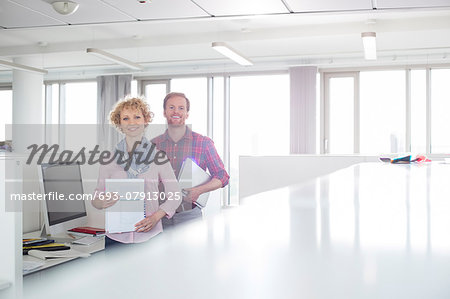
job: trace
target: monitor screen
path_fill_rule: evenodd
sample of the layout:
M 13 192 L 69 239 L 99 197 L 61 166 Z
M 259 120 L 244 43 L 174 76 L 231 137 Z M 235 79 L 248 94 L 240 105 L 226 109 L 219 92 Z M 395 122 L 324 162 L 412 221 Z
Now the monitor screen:
M 83 194 L 83 188 L 80 167 L 78 164 L 41 164 L 42 174 L 42 184 L 43 184 L 46 208 L 47 212 L 48 224 L 52 226 L 78 218 L 87 216 L 85 204 L 82 196 Z

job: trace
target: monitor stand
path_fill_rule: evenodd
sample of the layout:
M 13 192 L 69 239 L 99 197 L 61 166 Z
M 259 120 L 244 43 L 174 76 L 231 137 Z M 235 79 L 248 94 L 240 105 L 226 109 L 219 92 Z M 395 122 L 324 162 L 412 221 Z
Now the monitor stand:
M 43 224 L 40 233 L 40 237 L 48 239 L 53 240 L 57 243 L 72 243 L 72 242 L 81 238 L 83 238 L 81 236 L 77 236 L 70 234 L 70 235 L 64 232 L 62 232 L 56 235 L 47 234 L 45 224 Z

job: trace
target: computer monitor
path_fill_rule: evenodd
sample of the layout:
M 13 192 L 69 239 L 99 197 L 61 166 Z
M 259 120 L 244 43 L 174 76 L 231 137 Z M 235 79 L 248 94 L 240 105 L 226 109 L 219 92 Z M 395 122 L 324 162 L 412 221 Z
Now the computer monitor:
M 60 236 L 65 236 L 67 230 L 80 226 L 85 226 L 87 222 L 87 215 L 85 203 L 83 196 L 83 187 L 80 166 L 79 164 L 44 164 L 38 165 L 38 170 L 41 192 L 44 196 L 42 203 L 43 218 L 45 227 L 45 234 L 53 237 Z

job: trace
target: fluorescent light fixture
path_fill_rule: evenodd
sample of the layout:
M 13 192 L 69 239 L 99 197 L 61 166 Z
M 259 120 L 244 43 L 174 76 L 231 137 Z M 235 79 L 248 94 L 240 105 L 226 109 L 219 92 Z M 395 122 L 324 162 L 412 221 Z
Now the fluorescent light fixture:
M 364 56 L 366 60 L 375 60 L 377 59 L 376 46 L 376 33 L 374 32 L 362 32 L 361 35 L 363 42 L 364 52 Z
M 220 53 L 236 62 L 241 65 L 246 66 L 254 65 L 253 64 L 250 60 L 245 57 L 237 52 L 237 51 L 228 46 L 226 43 L 222 42 L 213 42 L 212 45 L 213 48 Z
M 112 54 L 102 50 L 94 48 L 87 48 L 86 52 L 94 54 L 99 57 L 103 58 L 112 62 L 125 66 L 134 70 L 142 70 L 145 68 L 144 67 L 138 64 L 118 56 Z
M 47 74 L 48 72 L 47 70 L 36 68 L 20 64 L 13 63 L 8 61 L 0 60 L 0 66 L 2 66 L 13 69 L 31 72 L 43 74 Z
M 70 1 L 56 1 L 52 3 L 51 4 L 54 10 L 60 14 L 64 15 L 68 15 L 72 14 L 78 9 L 79 5 L 80 4 Z

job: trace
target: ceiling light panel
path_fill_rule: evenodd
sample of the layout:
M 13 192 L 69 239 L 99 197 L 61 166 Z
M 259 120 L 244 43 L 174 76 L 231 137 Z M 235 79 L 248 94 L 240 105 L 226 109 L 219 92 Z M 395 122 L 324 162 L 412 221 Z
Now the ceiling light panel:
M 134 21 L 135 19 L 112 7 L 102 1 L 96 0 L 72 0 L 80 5 L 76 12 L 70 15 L 61 15 L 54 10 L 51 4 L 52 1 L 47 2 L 43 1 L 17 0 L 13 0 L 16 2 L 31 9 L 68 24 L 83 24 L 102 23 L 111 22 Z
M 0 12 L 0 26 L 7 28 L 29 27 L 36 26 L 43 26 L 62 25 L 66 23 L 48 17 L 38 12 L 28 9 L 27 10 L 28 5 L 23 6 L 18 3 L 19 1 L 12 2 L 10 1 L 1 1 L 0 4 L 1 7 Z M 43 2 L 42 3 L 43 6 L 48 6 L 48 10 L 53 10 L 50 4 Z M 23 1 L 28 4 L 30 2 L 42 2 L 40 1 L 31 1 Z
M 294 12 L 311 12 L 318 11 L 316 12 L 339 11 L 364 10 L 372 10 L 372 0 L 338 0 L 340 1 L 332 0 L 323 0 L 319 1 L 315 0 L 284 0 Z
M 109 0 L 105 0 L 103 1 L 140 20 L 162 19 L 173 18 L 204 17 L 210 16 L 190 0 L 178 0 L 148 1 L 144 4 L 142 4 L 137 1 Z
M 114 63 L 119 64 L 131 69 L 136 70 L 142 70 L 145 68 L 144 67 L 134 62 L 124 58 L 105 51 L 100 49 L 94 48 L 88 48 L 86 51 L 87 53 L 95 55 L 103 59 L 110 61 Z
M 224 42 L 213 42 L 211 47 L 223 55 L 234 61 L 239 64 L 245 66 L 249 66 L 254 64 L 248 59 L 248 58 L 244 56 L 236 50 Z
M 16 63 L 3 60 L 0 60 L 0 66 L 4 67 L 8 69 L 18 70 L 35 73 L 43 74 L 47 74 L 49 72 L 46 70 L 42 69 Z
M 238 0 L 217 1 L 205 0 L 195 0 L 195 2 L 209 13 L 215 16 L 234 16 L 243 15 L 266 14 L 285 13 L 289 13 L 286 7 L 281 0 L 244 0 L 246 1 Z

